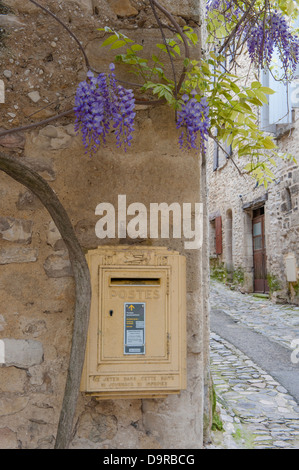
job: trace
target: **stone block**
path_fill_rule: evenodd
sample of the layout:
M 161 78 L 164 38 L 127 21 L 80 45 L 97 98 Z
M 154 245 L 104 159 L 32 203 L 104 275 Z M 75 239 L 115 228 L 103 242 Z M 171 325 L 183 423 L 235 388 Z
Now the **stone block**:
M 0 416 L 6 416 L 11 415 L 17 413 L 21 411 L 27 406 L 29 399 L 28 397 L 24 396 L 12 396 L 8 397 L 4 397 L 0 398 Z M 0 438 L 0 443 L 1 441 L 1 436 Z
M 51 138 L 56 138 L 58 134 L 57 129 L 58 128 L 52 125 L 49 125 L 39 131 L 39 135 L 42 135 Z
M 296 195 L 299 194 L 299 185 L 298 183 L 293 185 L 290 188 L 291 193 L 292 195 Z
M 293 183 L 296 184 L 294 183 L 299 183 L 299 169 L 296 169 L 293 174 Z
M 5 3 L 8 6 L 15 12 L 26 13 L 36 13 L 40 12 L 40 8 L 36 6 L 30 2 L 25 2 L 22 0 L 6 0 Z
M 33 222 L 31 220 L 17 219 L 10 217 L 0 217 L 0 238 L 8 241 L 27 244 L 31 243 Z
M 47 331 L 46 321 L 42 320 L 33 320 L 34 321 L 27 323 L 22 330 L 25 335 L 30 335 L 31 339 L 39 336 Z
M 173 15 L 185 17 L 197 21 L 199 20 L 200 12 L 199 8 L 200 3 L 196 0 L 163 0 L 163 7 L 165 8 Z
M 52 138 L 50 142 L 51 149 L 56 150 L 60 149 L 64 149 L 69 148 L 70 144 L 72 140 L 72 137 L 66 133 L 60 132 L 57 138 Z
M 92 14 L 93 12 L 93 0 L 74 0 L 77 5 L 82 9 L 80 10 L 86 11 L 87 14 Z
M 1 14 L 0 17 L 0 25 L 1 27 L 14 29 L 23 27 L 26 24 L 19 20 L 17 16 L 9 14 L 5 15 L 6 14 Z M 7 6 L 7 1 L 6 4 Z M 12 1 L 14 0 L 10 0 Z
M 37 103 L 41 98 L 41 97 L 38 91 L 33 91 L 28 93 L 28 97 L 35 103 Z
M 43 361 L 43 348 L 42 343 L 35 340 L 29 340 L 15 339 L 5 338 L 0 340 L 4 354 L 3 353 L 4 364 L 7 366 L 13 366 L 21 368 L 26 369 L 34 365 L 41 364 Z
M 62 240 L 60 233 L 57 228 L 54 222 L 52 221 L 51 221 L 48 226 L 47 233 L 47 243 L 55 249 L 55 245 L 56 246 L 58 241 Z
M 39 199 L 29 190 L 27 190 L 24 192 L 19 194 L 18 201 L 17 199 L 16 206 L 19 211 L 20 210 L 34 210 L 42 208 L 43 206 Z
M 82 247 L 86 249 L 91 249 L 96 248 L 99 244 L 99 240 L 96 235 L 95 232 L 95 225 L 96 221 L 86 220 L 88 219 L 83 219 L 78 222 L 75 227 L 75 232 Z
M 20 132 L 16 132 L 16 133 L 4 135 L 3 137 L 0 137 L 0 145 L 4 147 L 11 148 L 24 148 L 25 144 L 25 139 L 24 135 Z M 4 128 L 0 128 L 0 132 L 4 132 L 5 130 Z M 0 94 L 1 96 L 1 91 Z
M 38 250 L 33 248 L 25 247 L 14 246 L 12 247 L 4 248 L 0 249 L 0 265 L 15 263 L 24 263 L 33 262 L 37 261 L 38 257 Z
M 40 386 L 43 384 L 44 378 L 44 369 L 42 366 L 38 365 L 39 366 L 34 366 L 30 368 L 29 367 L 28 373 L 30 377 L 30 383 L 31 385 Z
M 1 392 L 17 393 L 21 393 L 24 391 L 24 387 L 27 382 L 27 370 L 14 367 L 0 367 L 0 388 Z M 1 443 L 1 437 L 0 440 Z
M 57 252 L 57 254 L 50 255 L 46 260 L 44 264 L 44 268 L 46 273 L 48 277 L 52 277 L 56 278 L 73 276 L 71 265 L 68 256 L 66 252 Z
M 112 9 L 115 14 L 120 17 L 129 17 L 138 15 L 138 10 L 132 6 L 131 2 L 128 0 L 108 0 L 108 2 Z
M 7 427 L 2 427 L 4 428 L 0 428 L 0 437 L 1 449 L 18 449 L 18 444 L 17 437 L 16 433 Z
M 25 116 L 35 121 L 37 121 L 49 118 L 55 115 L 56 114 L 55 110 L 52 110 L 47 108 L 38 110 L 36 107 L 32 106 L 25 106 L 22 110 Z
M 55 172 L 53 166 L 53 159 L 45 157 L 44 159 L 41 155 L 40 157 L 32 158 L 28 158 L 26 157 L 23 162 L 26 165 L 33 170 L 39 173 L 42 177 L 48 181 L 54 181 L 56 178 Z
M 112 439 L 115 435 L 117 431 L 117 420 L 115 416 L 108 416 L 101 414 L 96 415 L 95 413 L 91 414 L 87 413 L 81 417 L 78 429 L 77 436 L 80 438 L 87 439 L 94 443 L 99 443 L 107 439 Z

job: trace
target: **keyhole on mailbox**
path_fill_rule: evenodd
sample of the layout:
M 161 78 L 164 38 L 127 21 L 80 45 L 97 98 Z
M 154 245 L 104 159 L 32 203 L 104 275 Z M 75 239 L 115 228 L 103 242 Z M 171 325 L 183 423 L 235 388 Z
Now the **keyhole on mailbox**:
M 113 314 L 113 310 L 110 310 L 109 313 L 110 316 L 114 315 Z

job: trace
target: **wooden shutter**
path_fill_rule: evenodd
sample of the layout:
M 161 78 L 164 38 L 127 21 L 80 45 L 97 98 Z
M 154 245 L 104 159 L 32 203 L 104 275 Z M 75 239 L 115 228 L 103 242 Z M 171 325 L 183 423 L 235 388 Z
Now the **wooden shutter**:
M 221 216 L 219 216 L 215 218 L 215 228 L 216 238 L 215 242 L 216 246 L 216 254 L 218 255 L 222 254 L 222 221 Z

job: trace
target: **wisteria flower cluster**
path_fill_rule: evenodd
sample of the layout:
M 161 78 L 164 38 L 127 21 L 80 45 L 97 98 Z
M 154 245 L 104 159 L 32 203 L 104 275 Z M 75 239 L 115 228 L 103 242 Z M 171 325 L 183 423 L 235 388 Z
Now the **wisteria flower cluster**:
M 285 73 L 285 77 L 291 76 L 295 69 L 299 58 L 299 40 L 298 36 L 292 34 L 286 20 L 279 14 L 276 12 L 265 20 L 265 29 L 264 26 L 264 22 L 262 22 L 253 28 L 251 30 L 247 40 L 248 50 L 251 60 L 256 64 L 269 68 L 275 47 L 278 52 L 282 67 Z
M 209 106 L 205 97 L 202 97 L 200 101 L 195 98 L 196 92 L 194 89 L 191 93 L 191 98 L 187 93 L 182 96 L 183 103 L 182 108 L 178 113 L 177 128 L 183 128 L 182 132 L 180 135 L 179 140 L 180 148 L 185 148 L 189 150 L 194 149 L 198 149 L 197 144 L 198 133 L 200 136 L 200 149 L 204 151 L 205 149 L 205 141 L 207 140 L 208 130 L 210 126 L 209 111 Z
M 110 74 L 100 73 L 96 78 L 91 70 L 87 74 L 87 80 L 80 83 L 76 92 L 74 112 L 76 116 L 75 127 L 76 132 L 81 132 L 83 144 L 86 150 L 90 155 L 96 151 L 99 146 L 106 143 L 106 139 L 108 132 L 115 130 L 116 142 L 117 147 L 124 146 L 125 152 L 131 144 L 132 134 L 134 130 L 134 120 L 136 113 L 134 112 L 135 102 L 133 91 L 116 84 L 116 80 L 114 72 L 115 68 L 114 64 L 110 64 Z
M 282 69 L 284 73 L 282 78 L 287 79 L 291 78 L 296 68 L 299 58 L 299 37 L 291 32 L 291 30 L 285 18 L 279 12 L 275 11 L 267 14 L 265 18 L 262 14 L 258 17 L 248 17 L 244 24 L 240 24 L 238 32 L 243 37 L 247 44 L 249 55 L 252 63 L 263 68 L 270 66 L 274 51 L 277 51 L 281 64 Z M 228 21 L 233 14 L 238 22 L 242 17 L 245 11 L 238 7 L 237 3 L 232 0 L 210 0 L 207 4 L 207 11 L 219 11 Z

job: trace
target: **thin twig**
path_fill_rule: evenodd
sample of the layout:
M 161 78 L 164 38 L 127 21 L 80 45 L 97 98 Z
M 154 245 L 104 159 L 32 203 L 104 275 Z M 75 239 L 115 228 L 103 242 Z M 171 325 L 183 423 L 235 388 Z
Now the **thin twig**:
M 167 9 L 166 9 L 157 2 L 157 0 L 152 0 L 154 4 L 170 21 L 173 25 L 180 36 L 181 37 L 184 44 L 185 52 L 185 58 L 189 59 L 190 57 L 190 52 L 188 42 L 184 33 L 179 25 L 175 19 Z M 177 89 L 177 93 L 179 93 L 181 87 L 184 80 L 186 73 L 187 69 L 184 65 L 178 84 Z
M 260 63 L 263 64 L 264 47 L 265 43 L 265 33 L 266 29 L 265 27 L 266 23 L 266 19 L 267 9 L 268 0 L 265 0 L 265 8 L 263 22 L 263 35 L 261 48 L 260 53 Z
M 150 4 L 159 27 L 163 40 L 164 43 L 170 60 L 174 79 L 174 94 L 176 101 L 177 99 L 177 84 L 176 73 L 173 61 L 169 47 L 169 45 L 167 42 L 162 26 L 161 22 L 157 14 L 155 6 L 153 0 L 150 0 Z
M 218 52 L 220 54 L 226 47 L 236 33 L 239 27 L 245 20 L 249 14 L 251 10 L 256 2 L 256 0 L 252 0 L 248 9 L 249 10 L 246 10 L 244 14 L 237 23 L 235 27 L 227 38 L 224 42 L 222 46 L 220 48 Z
M 244 176 L 244 172 L 243 174 L 240 169 L 236 163 L 235 162 L 233 158 L 222 146 L 213 134 L 209 130 L 208 134 L 210 138 L 212 138 L 217 145 L 225 154 L 227 158 L 227 159 L 231 160 L 240 175 L 240 176 Z
M 23 131 L 37 127 L 47 124 L 62 117 L 66 116 L 73 113 L 74 112 L 73 108 L 68 110 L 51 117 L 44 120 L 33 123 L 27 125 L 21 126 L 3 131 L 0 134 L 0 138 L 6 135 L 11 134 L 17 132 Z

